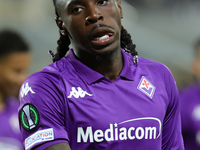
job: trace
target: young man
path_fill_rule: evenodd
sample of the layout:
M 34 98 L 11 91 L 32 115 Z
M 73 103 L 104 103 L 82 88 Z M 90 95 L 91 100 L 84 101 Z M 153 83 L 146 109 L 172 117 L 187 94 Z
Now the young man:
M 195 45 L 195 57 L 194 61 L 192 65 L 192 72 L 196 79 L 196 82 L 193 84 L 185 88 L 180 92 L 181 104 L 181 111 L 182 125 L 183 135 L 185 147 L 186 150 L 199 150 L 200 148 L 200 39 Z
M 54 0 L 57 16 L 56 21 L 59 28 L 61 36 L 58 42 L 57 54 L 55 56 L 51 53 L 53 57 L 54 63 L 44 68 L 42 71 L 32 75 L 25 81 L 21 88 L 19 114 L 22 135 L 26 149 L 67 150 L 129 150 L 142 150 L 146 149 L 157 150 L 164 149 L 169 150 L 180 150 L 184 149 L 182 139 L 180 126 L 179 103 L 178 92 L 172 76 L 168 69 L 162 64 L 138 57 L 130 36 L 125 29 L 121 26 L 122 10 L 120 0 Z M 74 48 L 69 50 L 70 42 Z
M 23 83 L 27 76 L 27 70 L 29 66 L 30 62 L 30 55 L 29 48 L 27 44 L 21 36 L 17 33 L 13 31 L 9 30 L 1 30 L 0 33 L 0 122 L 1 120 L 0 127 L 0 149 L 4 150 L 23 150 L 23 146 L 21 140 L 17 110 L 18 106 L 18 101 L 17 99 L 19 92 L 21 84 Z

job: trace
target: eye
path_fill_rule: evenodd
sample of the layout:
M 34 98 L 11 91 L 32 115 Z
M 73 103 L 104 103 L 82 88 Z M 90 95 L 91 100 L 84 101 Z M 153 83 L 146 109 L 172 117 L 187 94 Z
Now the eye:
M 82 11 L 82 8 L 80 7 L 76 7 L 78 8 L 74 8 L 72 11 L 72 13 L 78 13 Z
M 100 0 L 98 3 L 98 4 L 103 6 L 103 5 L 107 4 L 108 0 Z

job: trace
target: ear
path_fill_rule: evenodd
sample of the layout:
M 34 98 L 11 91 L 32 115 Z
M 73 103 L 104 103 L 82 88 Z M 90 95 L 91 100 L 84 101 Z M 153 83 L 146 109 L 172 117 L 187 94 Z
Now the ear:
M 120 11 L 121 17 L 122 19 L 123 17 L 123 13 L 121 4 L 121 0 L 117 0 L 117 5 Z
M 55 20 L 57 25 L 59 29 L 61 34 L 65 36 L 66 34 L 66 29 L 62 20 L 60 17 L 56 17 Z
M 55 20 L 57 25 L 60 30 L 63 30 L 63 22 L 61 18 L 60 17 L 56 17 Z

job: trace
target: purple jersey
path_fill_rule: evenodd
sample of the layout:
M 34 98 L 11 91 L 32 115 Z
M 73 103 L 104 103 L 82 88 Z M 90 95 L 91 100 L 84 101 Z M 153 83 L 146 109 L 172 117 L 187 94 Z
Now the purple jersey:
M 6 101 L 5 111 L 0 112 L 0 122 L 1 120 L 0 127 L 0 149 L 3 150 L 23 150 L 23 146 L 22 145 L 20 132 L 19 127 L 18 117 L 17 108 L 18 104 L 18 100 L 13 98 L 8 98 Z
M 179 95 L 173 78 L 169 70 L 162 64 L 139 57 L 139 61 L 136 66 L 133 62 L 133 57 L 122 50 L 124 65 L 123 70 L 115 81 L 110 81 L 104 76 L 86 66 L 74 57 L 73 50 L 70 50 L 68 55 L 60 60 L 46 67 L 41 71 L 30 76 L 24 83 L 21 88 L 19 113 L 21 125 L 21 131 L 26 149 L 30 149 L 34 147 L 38 150 L 43 149 L 51 145 L 62 142 L 68 142 L 72 150 L 98 150 L 102 149 L 107 150 L 159 150 L 164 149 L 169 150 L 184 150 L 183 146 L 180 123 L 179 102 Z
M 182 91 L 180 92 L 181 104 L 181 109 L 182 125 L 184 141 L 186 150 L 199 150 L 200 148 L 200 85 L 196 83 L 186 88 Z

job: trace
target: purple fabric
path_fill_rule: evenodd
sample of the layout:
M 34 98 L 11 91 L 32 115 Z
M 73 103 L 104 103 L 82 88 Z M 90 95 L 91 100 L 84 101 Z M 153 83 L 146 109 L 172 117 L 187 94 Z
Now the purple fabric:
M 180 124 L 179 101 L 179 94 L 173 78 L 169 70 L 162 64 L 139 57 L 139 62 L 136 66 L 133 62 L 133 57 L 122 51 L 124 62 L 124 66 L 122 72 L 114 82 L 109 80 L 102 75 L 89 68 L 76 59 L 71 49 L 69 54 L 61 60 L 46 67 L 41 71 L 30 76 L 24 83 L 23 88 L 27 83 L 33 92 L 29 91 L 25 93 L 22 87 L 21 89 L 19 110 L 27 103 L 31 103 L 40 111 L 40 123 L 35 132 L 46 129 L 53 128 L 54 136 L 54 140 L 65 139 L 69 144 L 72 150 L 97 150 L 101 149 L 108 150 L 120 150 L 124 149 L 129 150 L 141 150 L 145 149 L 152 150 L 183 150 L 183 144 Z M 21 127 L 23 141 L 34 133 L 26 131 Z M 45 142 L 35 143 L 32 147 L 45 143 Z
M 2 112 L 0 112 L 0 122 L 1 120 L 0 127 L 0 149 L 4 150 L 22 150 L 23 148 L 21 140 L 21 137 L 19 128 L 18 115 L 17 110 L 18 104 L 18 100 L 13 98 L 8 98 L 6 101 L 6 107 L 4 111 Z
M 183 133 L 185 148 L 187 150 L 199 150 L 200 148 L 200 85 L 196 83 L 186 88 L 180 92 L 181 104 L 181 110 L 182 128 Z

